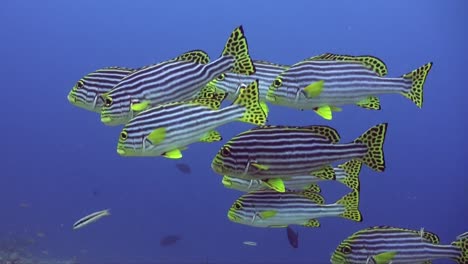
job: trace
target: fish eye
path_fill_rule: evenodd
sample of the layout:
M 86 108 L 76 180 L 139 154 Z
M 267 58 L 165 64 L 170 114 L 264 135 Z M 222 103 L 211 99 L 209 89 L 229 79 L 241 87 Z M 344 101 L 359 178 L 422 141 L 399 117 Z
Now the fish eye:
M 351 252 L 352 251 L 350 246 L 346 245 L 346 246 L 341 247 L 340 251 L 344 254 L 350 254 Z
M 228 157 L 230 155 L 230 151 L 228 147 L 223 147 L 221 150 L 221 155 L 224 157 Z
M 237 202 L 233 205 L 234 209 L 239 210 L 243 207 L 241 202 Z
M 126 131 L 122 131 L 120 134 L 120 139 L 124 141 L 128 138 L 128 133 Z
M 282 85 L 282 79 L 280 78 L 276 78 L 278 79 L 275 79 L 273 83 L 273 87 L 278 88 Z
M 82 80 L 78 81 L 78 83 L 76 84 L 76 88 L 79 89 L 83 87 L 84 86 L 84 82 Z
M 221 81 L 225 79 L 225 74 L 223 74 L 225 73 L 221 74 L 215 78 L 220 81 Z
M 106 107 L 110 107 L 112 105 L 113 101 L 111 97 L 106 96 L 104 100 L 105 104 Z

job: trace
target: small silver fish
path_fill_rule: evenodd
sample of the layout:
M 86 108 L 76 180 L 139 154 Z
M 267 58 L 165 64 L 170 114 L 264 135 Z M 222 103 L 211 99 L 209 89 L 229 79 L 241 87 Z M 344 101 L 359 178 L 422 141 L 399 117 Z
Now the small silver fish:
M 74 223 L 73 228 L 74 229 L 78 229 L 83 227 L 91 223 L 96 221 L 101 218 L 105 216 L 109 216 L 110 214 L 110 209 L 105 209 L 107 210 L 104 210 L 92 213 L 80 219 Z

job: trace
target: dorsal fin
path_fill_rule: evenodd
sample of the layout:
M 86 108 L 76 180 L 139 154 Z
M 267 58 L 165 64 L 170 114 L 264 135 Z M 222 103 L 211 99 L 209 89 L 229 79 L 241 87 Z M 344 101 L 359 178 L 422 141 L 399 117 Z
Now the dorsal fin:
M 125 71 L 132 72 L 136 71 L 136 69 L 126 67 L 118 66 L 108 66 L 110 67 L 105 67 L 103 68 L 98 70 L 98 71 L 101 70 L 106 70 L 113 69 Z
M 427 231 L 422 231 L 423 233 L 422 237 L 424 238 L 433 244 L 440 244 L 440 238 L 435 234 L 431 232 Z M 420 234 L 419 231 L 418 234 Z
M 316 125 L 311 125 L 313 126 L 308 126 L 302 127 L 309 130 L 313 133 L 320 135 L 328 139 L 333 143 L 338 143 L 340 140 L 340 136 L 338 132 L 333 128 L 328 126 Z
M 409 229 L 405 228 L 395 227 L 384 225 L 380 225 L 382 226 L 374 226 L 367 229 L 384 229 L 388 230 L 391 229 L 412 233 L 424 239 L 428 242 L 435 244 L 440 244 L 440 238 L 434 233 L 427 231 L 423 230 L 425 229 L 417 230 Z
M 309 199 L 313 202 L 320 205 L 325 203 L 325 201 L 323 197 L 320 194 L 312 192 L 305 190 L 307 191 L 302 191 L 301 194 L 305 197 Z
M 308 58 L 307 60 L 320 60 L 339 61 L 358 62 L 367 67 L 375 72 L 380 76 L 385 76 L 388 72 L 387 68 L 384 62 L 378 58 L 373 56 L 368 55 L 360 56 L 342 55 L 330 53 L 326 53 L 319 55 Z
M 291 66 L 279 64 L 270 62 L 269 61 L 259 60 L 253 60 L 254 64 L 258 64 L 269 65 L 280 68 L 286 69 L 290 67 Z
M 205 52 L 201 50 L 193 50 L 188 52 L 187 52 L 173 59 L 173 60 L 178 61 L 185 61 L 198 63 L 203 64 L 208 64 L 210 60 L 209 55 Z
M 199 96 L 195 99 L 190 102 L 193 103 L 201 105 L 208 107 L 213 110 L 216 110 L 220 108 L 221 104 L 226 97 L 228 93 L 214 93 L 206 92 L 208 93 L 199 94 Z
M 263 125 L 251 129 L 251 131 L 256 130 L 267 129 L 271 128 L 272 129 L 288 129 L 300 131 L 307 131 L 314 134 L 319 135 L 328 139 L 333 143 L 338 143 L 340 139 L 340 136 L 338 132 L 333 128 L 328 126 L 322 125 L 299 126 L 297 126 L 275 125 Z

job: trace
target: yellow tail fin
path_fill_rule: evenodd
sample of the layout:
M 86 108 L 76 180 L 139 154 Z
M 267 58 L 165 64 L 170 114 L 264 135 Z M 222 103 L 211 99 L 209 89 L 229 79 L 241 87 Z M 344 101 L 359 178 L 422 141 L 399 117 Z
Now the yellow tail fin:
M 404 75 L 403 76 L 404 79 L 409 79 L 413 82 L 412 83 L 411 89 L 407 92 L 403 92 L 402 95 L 403 95 L 412 101 L 420 108 L 422 108 L 423 100 L 423 87 L 428 74 L 432 67 L 433 64 L 434 63 L 430 62 L 409 73 Z
M 361 143 L 366 145 L 368 149 L 367 154 L 360 160 L 365 164 L 374 170 L 382 173 L 385 169 L 385 162 L 384 155 L 383 146 L 388 125 L 387 123 L 383 123 L 370 128 L 353 142 L 357 143 Z
M 243 28 L 244 27 L 240 26 L 234 30 L 231 34 L 228 40 L 222 53 L 222 56 L 230 55 L 235 57 L 235 61 L 234 66 L 231 72 L 239 74 L 248 75 L 253 75 L 256 71 L 255 67 L 252 60 L 250 56 L 248 47 L 247 40 L 244 34 Z
M 457 237 L 457 240 L 452 243 L 452 247 L 453 246 L 457 247 L 460 251 L 460 255 L 454 259 L 458 264 L 468 264 L 468 232 Z
M 265 125 L 267 121 L 267 113 L 265 113 L 264 108 L 259 100 L 259 93 L 258 80 L 256 80 L 246 87 L 240 89 L 238 96 L 233 103 L 234 104 L 244 106 L 246 109 L 244 114 L 240 121 L 249 123 L 257 125 Z
M 341 217 L 352 220 L 358 222 L 362 222 L 363 218 L 361 213 L 359 210 L 359 192 L 357 191 L 351 191 L 353 192 L 349 193 L 336 202 L 338 203 L 336 204 L 342 204 L 345 208 L 345 212 L 340 215 Z

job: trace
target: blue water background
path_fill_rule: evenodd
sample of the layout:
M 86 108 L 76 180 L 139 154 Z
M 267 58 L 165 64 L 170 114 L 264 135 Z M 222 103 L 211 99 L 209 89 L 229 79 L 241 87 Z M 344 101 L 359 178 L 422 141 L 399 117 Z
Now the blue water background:
M 468 12 L 466 1 L 384 1 L 380 0 L 354 1 L 127 1 L 20 1 L 4 0 L 0 12 L 0 66 L 2 122 L 0 129 L 1 152 L 0 165 L 0 234 L 15 233 L 32 235 L 37 241 L 36 250 L 48 250 L 49 256 L 66 258 L 77 256 L 81 263 L 142 263 L 146 261 L 189 261 L 196 264 L 206 259 L 219 263 L 255 261 L 259 263 L 328 263 L 331 254 L 340 241 L 359 229 L 374 225 L 390 225 L 418 229 L 422 227 L 438 234 L 444 243 L 449 243 L 459 234 L 468 230 L 467 131 L 467 38 Z M 300 248 L 294 249 L 288 245 L 285 229 L 262 229 L 234 224 L 225 217 L 229 206 L 243 193 L 223 188 L 220 176 L 211 171 L 210 164 L 213 157 L 227 139 L 253 126 L 241 123 L 228 124 L 219 129 L 225 140 L 212 144 L 194 143 L 184 154 L 183 161 L 192 167 L 192 174 L 183 174 L 175 168 L 176 161 L 160 158 L 123 158 L 116 153 L 116 144 L 121 127 L 106 127 L 99 121 L 99 115 L 72 106 L 66 99 L 67 93 L 82 76 L 101 67 L 112 66 L 137 67 L 169 59 L 189 50 L 202 48 L 214 59 L 219 56 L 231 31 L 241 23 L 244 27 L 252 57 L 277 63 L 292 64 L 305 58 L 327 52 L 355 55 L 375 55 L 386 62 L 390 76 L 400 76 L 430 61 L 435 62 L 426 83 L 423 109 L 418 109 L 412 102 L 400 95 L 381 96 L 382 111 L 372 111 L 349 105 L 331 121 L 322 120 L 312 112 L 270 106 L 270 124 L 298 125 L 329 124 L 340 132 L 343 142 L 351 141 L 370 127 L 382 122 L 389 122 L 385 149 L 387 169 L 384 173 L 376 173 L 365 167 L 361 174 L 361 210 L 364 216 L 362 224 L 338 218 L 321 218 L 322 227 L 316 229 L 300 227 Z M 79 218 L 91 212 L 110 207 L 112 215 L 78 231 L 73 231 L 71 226 Z M 347 193 L 348 189 L 337 183 L 321 184 L 327 201 L 331 203 Z M 166 234 L 179 234 L 184 238 L 173 247 L 160 247 L 159 240 Z M 243 240 L 257 241 L 257 248 L 242 245 Z M 36 232 L 44 232 L 45 238 L 36 237 Z M 21 202 L 30 204 L 29 208 L 20 207 Z

